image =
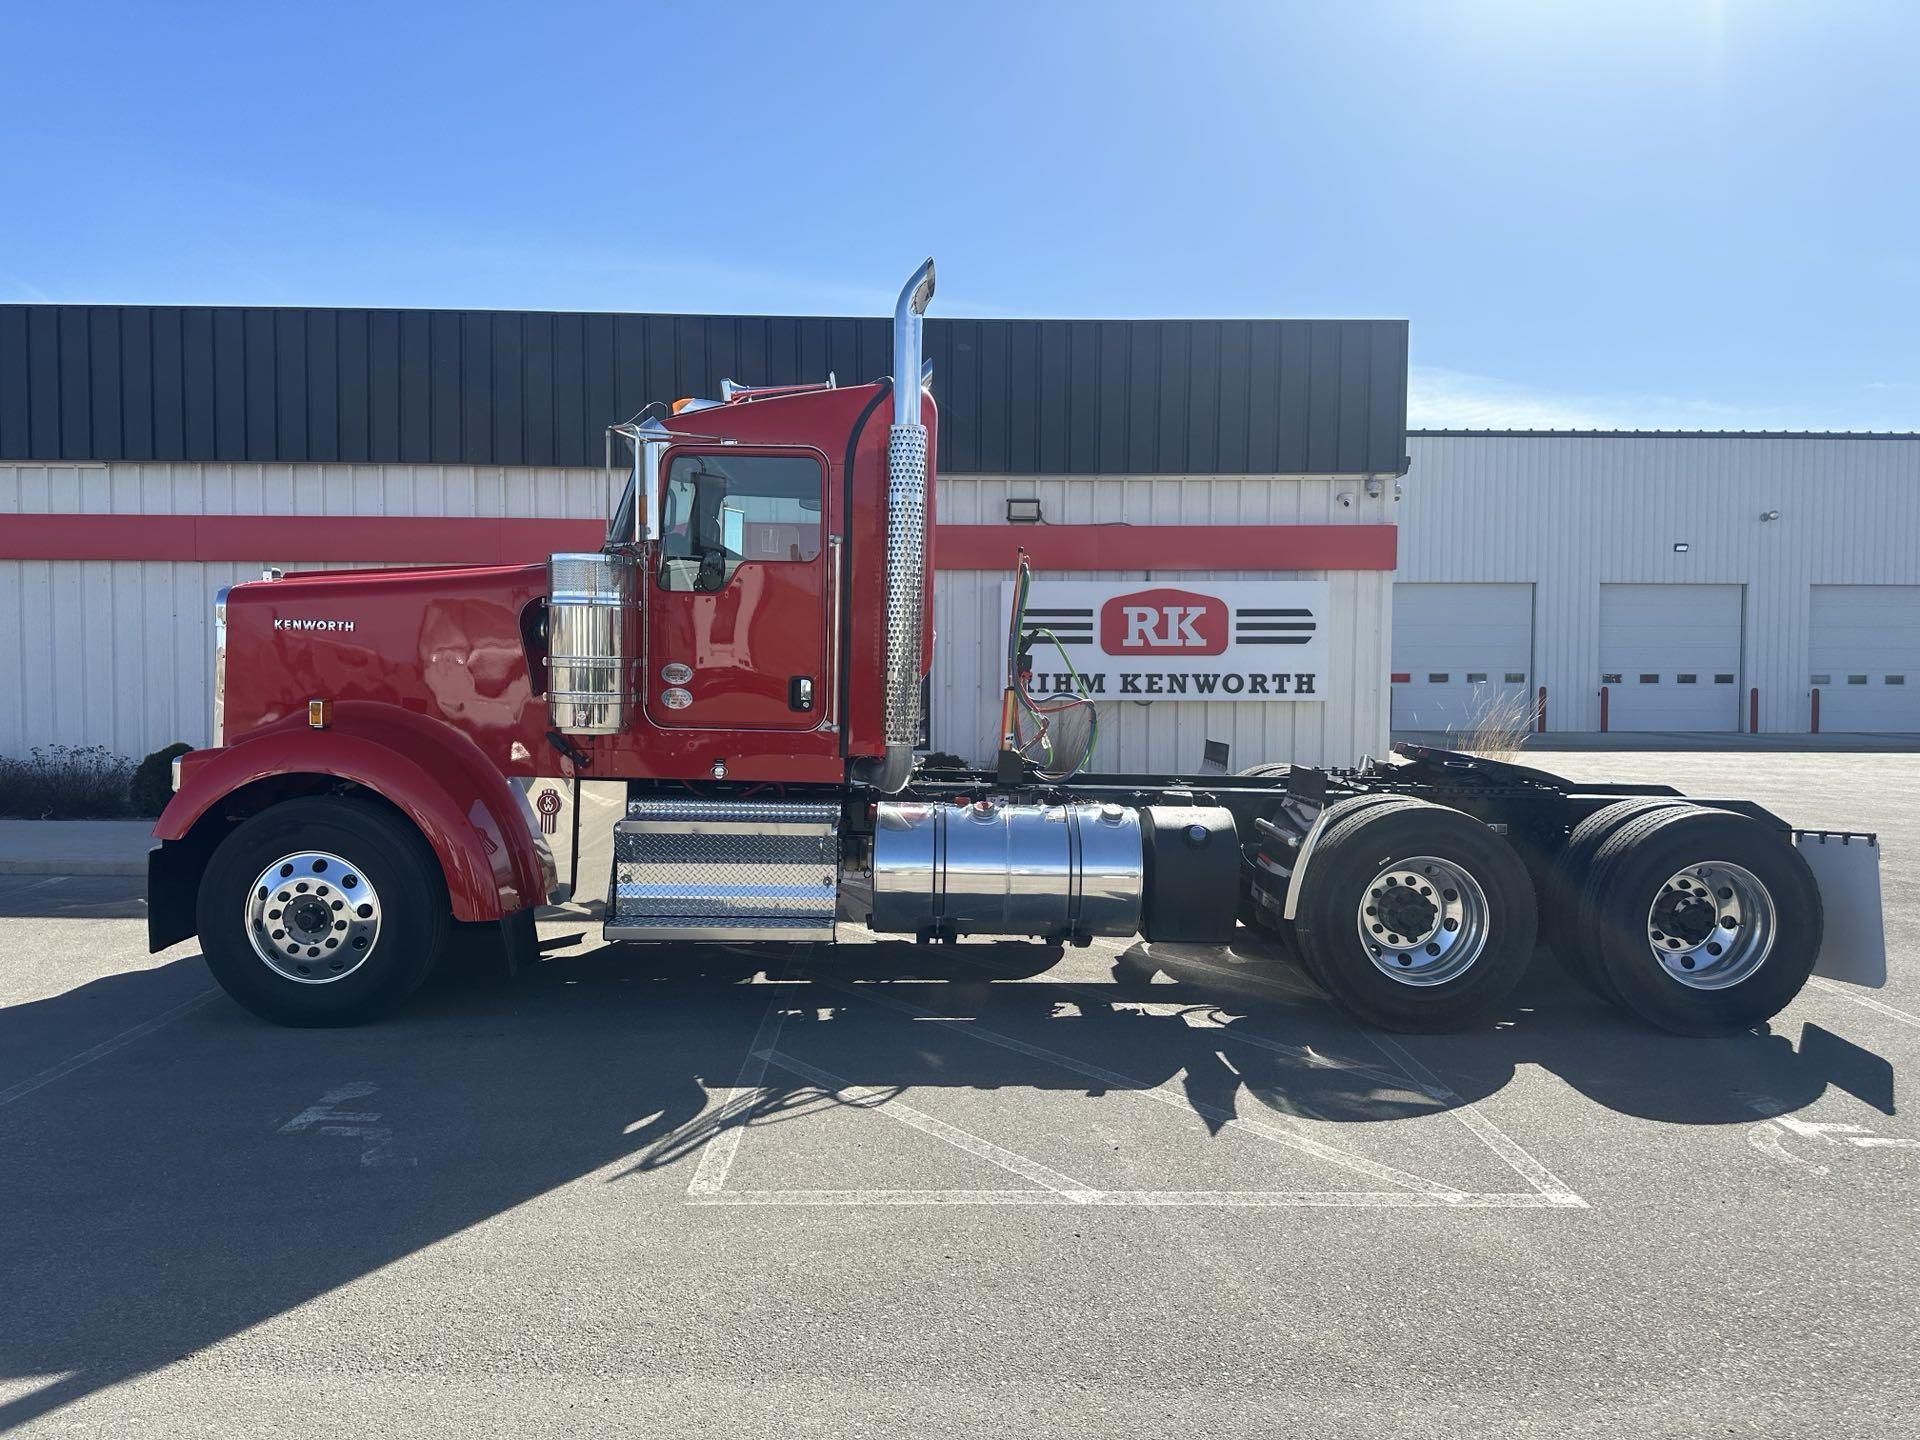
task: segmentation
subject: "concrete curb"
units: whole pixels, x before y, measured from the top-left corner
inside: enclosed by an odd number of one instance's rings
[[[154,845],[151,820],[25,820],[12,818],[0,820],[0,875],[144,876],[147,869],[147,855]]]
[[[147,863],[144,856],[137,860],[115,859],[33,859],[0,857],[0,876],[9,875],[144,876],[147,872]]]

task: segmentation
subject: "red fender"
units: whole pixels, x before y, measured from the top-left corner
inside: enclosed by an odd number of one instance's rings
[[[456,920],[494,920],[545,900],[546,868],[525,817],[520,796],[468,735],[440,721],[381,702],[341,700],[334,705],[332,723],[327,729],[310,729],[301,715],[262,729],[229,746],[183,756],[181,786],[155,824],[155,838],[180,841],[209,809],[240,787],[281,775],[318,774],[353,781],[391,802],[415,823],[440,862]]]

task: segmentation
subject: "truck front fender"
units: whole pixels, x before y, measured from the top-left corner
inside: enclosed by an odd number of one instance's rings
[[[544,901],[548,868],[525,815],[525,802],[469,736],[440,721],[379,702],[341,701],[335,705],[332,723],[324,729],[309,728],[300,717],[260,730],[229,746],[183,757],[181,787],[160,816],[153,832],[165,848],[201,833],[201,821],[219,813],[220,802],[243,791],[256,795],[274,781],[313,777],[348,782],[384,798],[413,822],[439,861],[455,920],[494,921]],[[210,852],[210,844],[187,848]]]

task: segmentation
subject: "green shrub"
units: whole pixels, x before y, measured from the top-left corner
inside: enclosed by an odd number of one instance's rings
[[[56,745],[32,748],[27,759],[0,757],[0,815],[40,819],[117,818],[129,814],[128,785],[134,766],[131,761],[100,746],[75,747]]]
[[[146,756],[133,771],[128,788],[128,797],[134,814],[144,817],[158,817],[172,796],[171,762],[177,756],[189,753],[194,747],[181,742],[174,742]]]

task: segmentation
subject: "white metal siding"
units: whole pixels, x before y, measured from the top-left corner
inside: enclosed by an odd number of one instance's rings
[[[285,561],[267,554],[246,563],[0,561],[0,755],[50,743],[99,744],[136,758],[174,739],[200,745],[209,739],[212,597],[217,590]],[[400,465],[118,464],[110,465],[0,465],[0,526],[6,512],[512,516],[599,518],[609,510],[606,476],[598,469]],[[1191,769],[1207,737],[1228,740],[1236,763],[1292,758],[1311,763],[1344,763],[1387,744],[1386,639],[1391,623],[1387,572],[1286,572],[1332,581],[1334,673],[1324,703],[1104,704],[1098,765],[1114,769]],[[1337,494],[1363,491],[1356,482],[1260,477],[942,477],[938,514],[953,523],[1002,523],[1005,496],[1040,496],[1053,523],[1209,524],[1378,523],[1392,518],[1382,500],[1339,506]],[[937,646],[932,725],[935,744],[983,760],[990,758],[1000,682],[999,572],[941,571],[936,579]],[[1261,578],[1268,573],[1128,572],[1126,578]]]
[[[1619,731],[1727,732],[1741,729],[1739,672],[1743,600],[1739,586],[1613,584],[1600,587],[1600,675],[1595,678],[1609,690],[1609,729]]]
[[[1395,731],[1465,731],[1483,725],[1505,728],[1525,722],[1531,711],[1532,586],[1524,584],[1401,583],[1394,585],[1392,670],[1397,677],[1392,688],[1392,724]]]
[[[1803,732],[1808,728],[1809,614],[1812,585],[1920,585],[1920,440],[1853,438],[1409,436],[1411,463],[1399,512],[1401,581],[1533,582],[1536,684],[1547,686],[1549,730],[1597,730],[1600,585],[1610,583],[1698,583],[1744,585],[1746,610],[1738,710],[1744,717],[1747,687],[1758,688],[1762,731]]]
[[[265,566],[307,570],[367,568],[350,559],[320,565],[265,555],[247,563],[0,560],[0,754],[17,755],[46,744],[97,745],[137,758],[174,740],[203,745],[210,739],[212,599],[220,587],[258,577]],[[0,526],[8,513],[599,517],[608,510],[606,475],[598,469],[546,470],[522,467],[132,463],[107,465],[0,465]]]
[[[1320,571],[1156,570],[1116,572],[1037,571],[1038,578],[1195,579],[1325,579],[1330,581],[1332,670],[1322,703],[1248,701],[1227,703],[1106,701],[1099,706],[1100,735],[1093,768],[1110,771],[1191,771],[1199,767],[1206,739],[1227,741],[1235,769],[1263,760],[1293,760],[1309,764],[1350,764],[1364,753],[1384,754],[1389,737],[1386,685],[1392,602],[1388,571]],[[1035,477],[961,476],[940,478],[937,512],[944,523],[1001,522],[1007,497],[1039,496],[1048,522],[1061,524],[1214,525],[1379,523],[1392,519],[1386,500],[1368,500],[1355,482],[1284,477]],[[1006,615],[1001,609],[1001,572],[943,571],[937,573],[935,622],[939,635],[933,677],[933,746],[981,763],[991,760],[997,741]],[[1351,507],[1338,503],[1342,493],[1356,497]]]
[[[1810,612],[1810,684],[1820,690],[1820,725],[1823,732],[1920,732],[1920,585],[1817,585],[1812,588]]]

